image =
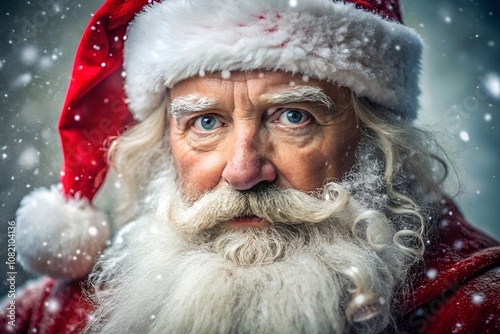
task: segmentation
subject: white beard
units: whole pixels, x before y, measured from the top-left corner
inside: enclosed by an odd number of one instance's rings
[[[166,219],[169,206],[179,195],[164,192],[172,182],[171,177],[161,174],[150,186],[152,195],[147,202],[145,213],[139,219],[123,228],[96,268],[92,277],[96,310],[91,318],[89,332],[96,333],[337,333],[353,332],[372,333],[383,331],[394,319],[391,308],[395,293],[404,284],[409,256],[391,242],[394,231],[400,228],[394,217],[358,225],[352,233],[354,219],[368,209],[382,211],[386,203],[381,186],[380,165],[374,162],[373,155],[358,159],[358,170],[340,184],[351,194],[348,206],[333,218],[320,223],[292,225],[277,224],[266,229],[254,229],[250,228],[231,230],[218,239],[183,233]],[[344,313],[355,289],[374,291],[384,302],[380,315],[362,323],[350,323]],[[277,252],[275,239],[284,235],[282,251]]]

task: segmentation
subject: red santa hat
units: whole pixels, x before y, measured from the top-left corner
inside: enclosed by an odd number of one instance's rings
[[[398,0],[353,0],[343,1],[321,0],[167,0],[163,1],[141,0],[107,0],[92,18],[83,36],[76,55],[71,80],[59,123],[64,158],[59,185],[48,189],[38,189],[23,199],[17,213],[18,231],[18,258],[27,270],[61,279],[75,279],[83,277],[90,271],[99,252],[104,248],[109,237],[109,224],[105,214],[92,205],[92,200],[104,181],[108,168],[105,151],[111,140],[135,122],[143,120],[160,105],[170,87],[187,78],[212,72],[261,70],[290,72],[348,87],[359,96],[366,97],[402,116],[413,119],[418,109],[418,82],[422,44],[421,39],[413,30],[403,25]]]

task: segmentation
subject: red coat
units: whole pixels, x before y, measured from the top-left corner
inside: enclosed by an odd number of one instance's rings
[[[449,205],[436,226],[425,256],[425,264],[416,269],[419,274],[413,286],[411,295],[405,297],[401,304],[403,316],[399,322],[398,333],[500,333],[500,244],[467,224],[463,217],[454,205]],[[40,334],[51,333],[77,333],[85,326],[91,306],[83,299],[79,282],[68,283],[58,282],[48,278],[42,278],[37,281],[29,284],[17,294],[15,301],[16,310],[15,327],[9,326],[8,309],[8,298],[2,306],[0,320],[0,333],[36,333]]]

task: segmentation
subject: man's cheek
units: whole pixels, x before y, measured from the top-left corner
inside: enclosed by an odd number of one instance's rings
[[[188,159],[178,166],[177,165],[178,171],[179,179],[184,196],[191,200],[195,200],[207,191],[214,189],[223,183],[222,176],[222,172],[225,165],[223,160],[218,154],[204,154],[192,159]]]

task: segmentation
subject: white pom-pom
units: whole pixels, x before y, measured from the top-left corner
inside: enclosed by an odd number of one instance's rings
[[[17,223],[16,246],[18,250],[18,261],[28,270],[40,274],[48,275],[56,279],[64,279],[71,280],[82,278],[89,273],[93,266],[96,258],[104,248],[109,237],[110,231],[108,220],[104,213],[90,204],[86,198],[76,199],[72,198],[66,199],[59,187],[52,186],[50,190],[44,188],[35,190],[21,201],[21,206],[17,212]]]

